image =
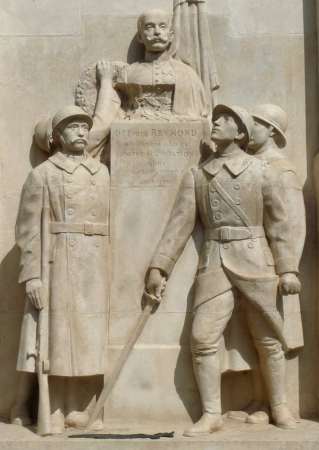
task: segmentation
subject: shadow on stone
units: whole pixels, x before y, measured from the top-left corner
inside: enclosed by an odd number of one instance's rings
[[[316,7],[315,0],[303,0],[305,72],[306,116],[307,169],[308,177],[304,187],[304,194],[306,207],[307,233],[305,246],[300,268],[301,278],[303,289],[301,295],[301,308],[304,328],[305,346],[300,356],[299,363],[299,385],[300,407],[301,416],[316,414],[318,410],[316,389],[318,389],[317,377],[318,365],[318,339],[316,331],[318,324],[317,308],[318,294],[318,274],[317,270],[318,264],[318,257],[317,253],[318,243],[316,217],[316,208],[312,178],[313,174],[313,159],[319,149],[318,138],[318,70],[317,64],[318,56],[317,40]]]
[[[144,49],[143,45],[139,43],[137,36],[137,34],[135,34],[129,46],[127,54],[127,61],[130,65],[131,64],[138,61],[142,61],[144,57]]]
[[[49,155],[42,150],[36,145],[34,141],[33,140],[31,147],[30,146],[29,159],[30,163],[32,167],[33,168],[34,168],[46,160],[47,160]]]

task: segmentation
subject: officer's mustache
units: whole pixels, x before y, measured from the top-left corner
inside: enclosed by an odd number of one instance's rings
[[[72,144],[77,143],[89,144],[88,143],[88,141],[84,138],[76,138],[78,139],[74,139],[72,142]]]
[[[163,38],[157,37],[153,37],[151,38],[147,38],[148,41],[152,43],[167,43],[168,40]]]

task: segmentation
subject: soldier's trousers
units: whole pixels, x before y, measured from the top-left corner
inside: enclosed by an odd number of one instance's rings
[[[194,371],[201,397],[204,412],[221,413],[221,375],[218,351],[223,334],[233,312],[237,295],[236,289],[232,289],[198,306],[194,312],[191,340],[191,347],[193,358]],[[244,309],[248,328],[259,356],[261,370],[267,387],[270,403],[272,407],[286,402],[285,391],[285,359],[281,344],[271,326],[259,311],[254,308],[245,298],[241,302]]]

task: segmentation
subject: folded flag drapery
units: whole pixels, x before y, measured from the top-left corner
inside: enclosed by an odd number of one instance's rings
[[[211,33],[209,29],[208,16],[206,6],[206,0],[174,0],[173,6],[174,10],[173,17],[174,41],[172,47],[172,52],[176,58],[191,66],[197,73],[201,79],[205,88],[208,102],[214,107],[217,103],[217,91],[219,87],[219,83]]]

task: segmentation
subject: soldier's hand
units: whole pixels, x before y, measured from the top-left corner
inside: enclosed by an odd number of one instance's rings
[[[146,283],[146,292],[155,297],[159,303],[160,301],[166,285],[166,280],[159,269],[154,268],[150,270]]]
[[[110,62],[101,60],[97,62],[96,69],[97,78],[100,82],[101,83],[106,80],[111,81],[113,77],[113,75],[112,66]]]
[[[296,294],[300,293],[301,288],[301,284],[296,274],[294,273],[285,273],[280,276],[279,283],[279,290],[282,295]]]
[[[32,279],[26,282],[26,294],[29,300],[36,309],[41,310],[44,306],[42,299],[42,283],[40,279]]]

